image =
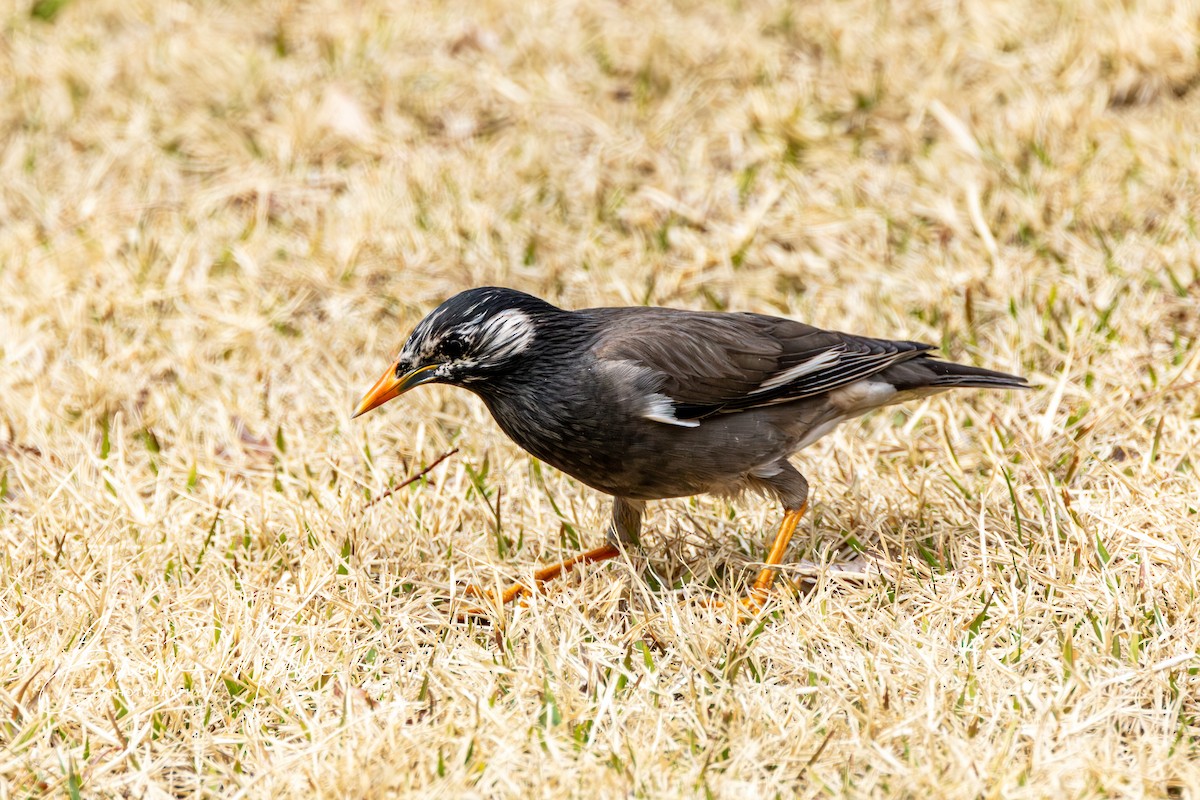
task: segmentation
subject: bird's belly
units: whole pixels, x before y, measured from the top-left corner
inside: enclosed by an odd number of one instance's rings
[[[543,461],[599,491],[632,499],[651,500],[707,493],[731,493],[740,490],[747,477],[788,455],[795,446],[788,435],[764,415],[734,414],[709,418],[696,427],[673,426],[639,417],[614,418],[602,416],[569,415],[554,420],[541,416],[534,428],[526,415],[495,415],[498,423],[517,444]]]

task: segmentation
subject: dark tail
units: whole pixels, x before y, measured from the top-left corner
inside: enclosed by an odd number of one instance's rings
[[[1027,389],[1032,388],[1024,377],[957,363],[937,360],[925,354],[911,360],[894,365],[883,372],[880,377],[895,385],[900,390],[933,387],[948,387],[1010,389]]]

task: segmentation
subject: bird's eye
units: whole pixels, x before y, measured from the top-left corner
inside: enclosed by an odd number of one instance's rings
[[[449,360],[456,360],[460,358],[465,354],[467,346],[465,341],[461,337],[455,336],[450,336],[443,340],[439,348],[442,354]]]

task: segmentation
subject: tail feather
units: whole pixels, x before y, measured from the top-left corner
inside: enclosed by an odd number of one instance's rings
[[[899,391],[936,387],[1027,389],[1032,388],[1026,378],[993,370],[952,362],[942,361],[925,355],[896,365],[884,371],[880,377],[896,386]]]

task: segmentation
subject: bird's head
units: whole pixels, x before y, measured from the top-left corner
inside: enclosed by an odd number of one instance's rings
[[[434,382],[471,387],[514,369],[523,356],[534,344],[540,322],[561,310],[533,296],[505,288],[483,287],[465,291],[448,299],[419,323],[408,338],[395,362],[366,394],[353,412],[355,418],[420,384]]]

